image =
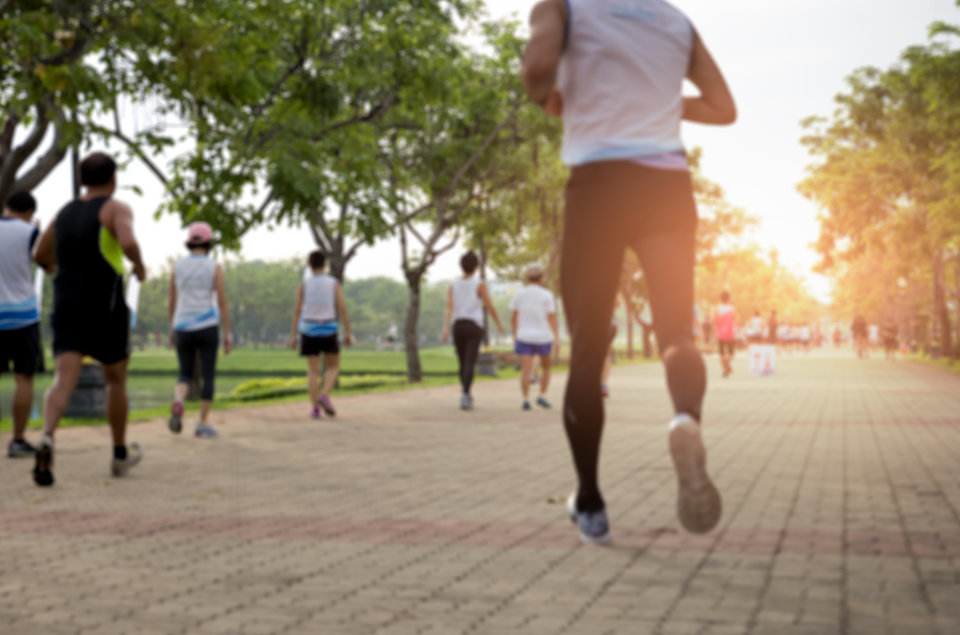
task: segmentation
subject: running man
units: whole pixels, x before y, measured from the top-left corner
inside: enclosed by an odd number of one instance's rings
[[[580,489],[568,500],[568,510],[586,543],[603,543],[610,539],[604,501],[597,480],[600,442],[604,419],[600,381],[610,319],[625,250],[632,249],[641,261],[649,290],[655,330],[676,415],[669,424],[669,443],[679,483],[678,516],[686,530],[705,533],[717,524],[721,511],[720,495],[707,475],[700,429],[701,405],[706,385],[705,365],[692,337],[693,276],[697,215],[689,170],[680,135],[680,119],[713,124],[733,123],[737,111],[723,76],[692,25],[681,12],[663,0],[643,0],[626,7],[617,0],[541,0],[531,12],[531,36],[523,59],[523,80],[528,97],[549,114],[562,117],[564,125],[563,161],[572,167],[566,191],[561,280],[562,295],[572,338],[572,353],[563,417],[578,476]],[[701,91],[698,97],[682,97],[683,78],[687,78]]]
[[[716,307],[715,322],[720,360],[722,365],[724,378],[728,377],[733,371],[732,362],[735,351],[735,330],[736,316],[734,307],[730,302],[730,293],[724,290],[721,294],[721,303]]]
[[[178,260],[170,277],[168,296],[168,313],[171,325],[170,342],[177,352],[179,367],[179,374],[167,427],[174,433],[181,433],[184,403],[195,375],[197,357],[199,356],[202,381],[200,419],[195,426],[194,433],[196,437],[210,438],[218,436],[218,430],[207,422],[214,393],[215,370],[221,323],[224,331],[223,342],[224,355],[228,355],[233,347],[223,268],[208,255],[212,247],[212,227],[206,222],[195,222],[188,226],[187,248],[189,255]]]
[[[328,416],[335,416],[336,412],[329,396],[335,387],[339,371],[340,344],[338,339],[339,323],[342,322],[344,330],[344,344],[349,348],[353,342],[349,318],[341,287],[337,279],[324,273],[327,258],[321,251],[314,251],[307,256],[311,274],[298,285],[292,320],[290,347],[296,349],[298,332],[301,340],[300,355],[307,359],[308,369],[308,388],[311,404],[311,418],[320,419],[320,407]],[[320,368],[319,354],[324,354],[324,368],[322,393],[319,388]]]
[[[453,323],[453,337],[459,365],[459,376],[462,389],[460,408],[464,410],[473,410],[474,404],[471,389],[480,346],[485,336],[484,319],[484,308],[488,311],[495,322],[501,335],[505,332],[497,312],[492,303],[486,284],[475,276],[479,263],[479,257],[472,250],[463,255],[460,261],[463,276],[452,283],[449,289],[441,339],[446,342],[450,333],[451,319]]]
[[[37,206],[34,197],[27,192],[14,192],[6,202],[0,222],[0,377],[8,370],[12,361],[15,384],[12,409],[13,437],[7,446],[7,455],[11,458],[34,456],[35,448],[24,437],[33,400],[33,380],[41,355],[39,335],[39,307],[33,284],[33,263],[30,255],[39,234],[39,229],[32,221]]]
[[[128,205],[112,197],[116,189],[116,164],[109,155],[97,152],[87,156],[79,165],[80,179],[85,191],[81,197],[62,208],[54,221],[42,234],[34,250],[34,260],[48,271],[56,270],[52,321],[55,373],[53,382],[45,395],[43,436],[37,451],[33,477],[38,486],[50,486],[54,483],[53,466],[54,434],[79,378],[85,355],[101,362],[106,388],[106,408],[113,441],[112,476],[125,476],[143,457],[139,445],[132,443],[129,452],[125,442],[128,410],[126,384],[130,345],[130,315],[123,293],[123,256],[132,261],[134,274],[141,282],[147,277],[134,233],[132,210]]]
[[[542,285],[544,270],[537,264],[527,267],[526,276],[527,284],[513,296],[510,307],[512,312],[511,322],[515,341],[515,353],[519,356],[521,364],[521,376],[520,381],[523,400],[522,410],[532,410],[529,398],[532,370],[535,357],[539,357],[541,370],[539,382],[539,395],[535,403],[542,408],[552,407],[545,395],[549,386],[553,346],[555,341],[558,351],[560,344],[556,313],[556,304],[553,294]]]

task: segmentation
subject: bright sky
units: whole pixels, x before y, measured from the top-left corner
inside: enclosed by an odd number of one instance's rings
[[[688,147],[701,146],[704,151],[703,169],[706,176],[726,188],[728,200],[763,219],[755,238],[765,248],[777,248],[783,263],[808,277],[811,290],[822,299],[828,297],[829,283],[808,273],[817,258],[810,245],[817,237],[816,207],[797,193],[795,187],[802,178],[809,159],[799,142],[802,132],[799,122],[809,115],[829,115],[834,107],[833,96],[844,90],[844,78],[855,69],[867,65],[883,67],[893,64],[907,46],[926,43],[928,25],[937,20],[960,24],[960,11],[951,0],[679,0],[674,3],[689,15],[727,77],[739,108],[739,121],[731,127],[709,127],[686,123],[683,134]],[[177,218],[166,217],[154,222],[152,214],[162,197],[162,190],[147,170],[133,166],[122,175],[122,181],[135,181],[145,189],[143,198],[126,191],[119,196],[132,203],[138,216],[136,226],[149,267],[161,267],[169,256],[181,254],[183,238]],[[243,241],[242,252],[245,259],[274,259],[304,255],[315,247],[307,227],[300,229],[257,230]],[[400,280],[399,251],[393,240],[362,251],[346,270],[350,279],[385,274]],[[36,192],[45,224],[70,197],[70,172],[64,163]],[[515,15],[525,23],[534,0],[485,0],[493,16]],[[432,281],[456,276],[456,258],[452,254],[436,263],[429,277]]]

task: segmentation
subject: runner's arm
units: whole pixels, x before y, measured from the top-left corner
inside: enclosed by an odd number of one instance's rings
[[[449,333],[450,323],[453,313],[453,296],[452,285],[448,290],[446,306],[441,338],[444,342],[448,339]]]
[[[724,125],[734,123],[737,115],[736,107],[731,93],[722,73],[698,34],[694,29],[694,43],[687,78],[701,91],[698,97],[684,97],[683,119],[699,123]]]
[[[303,299],[303,283],[301,282],[298,286],[295,301],[292,321],[290,346],[295,349],[296,345],[298,325],[302,309]]]
[[[482,281],[478,287],[478,294],[481,298],[484,306],[495,321],[500,334],[505,334],[505,330],[502,324],[498,314],[491,300],[486,284]]]
[[[124,254],[133,264],[133,272],[141,282],[145,280],[146,274],[139,247],[134,234],[133,225],[133,216],[131,208],[122,202],[111,199],[107,203],[110,207],[106,219],[106,228],[114,235]]]
[[[56,270],[55,235],[55,223],[51,223],[42,233],[35,243],[32,254],[33,260],[48,274],[53,274]]]
[[[567,15],[565,2],[561,0],[543,0],[533,7],[530,18],[531,35],[524,54],[522,66],[522,77],[525,90],[529,99],[553,116],[560,116],[562,112],[562,98],[556,87],[557,72],[564,45]]]
[[[549,313],[547,317],[548,317],[548,322],[550,326],[553,333],[555,346],[555,351],[559,354],[560,346],[560,339],[558,326],[558,322],[557,318],[556,313]]]
[[[170,326],[169,333],[169,338],[171,347],[175,347],[175,334],[174,319],[177,302],[177,290],[175,276],[175,269],[171,271],[168,288],[168,314]]]
[[[344,342],[347,347],[351,346],[353,342],[348,312],[340,284],[336,282],[336,301],[338,314],[344,326]]]
[[[223,343],[224,355],[229,354],[232,349],[232,333],[228,302],[226,297],[224,272],[221,265],[217,264],[215,271],[214,283],[217,294],[218,308],[220,314],[223,331]]]
[[[513,338],[515,342],[517,341],[518,321],[518,310],[514,309],[511,314],[511,325]]]

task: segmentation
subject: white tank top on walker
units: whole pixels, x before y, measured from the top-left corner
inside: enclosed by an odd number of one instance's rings
[[[303,302],[301,315],[298,327],[299,333],[312,337],[329,337],[338,333],[338,317],[336,307],[336,292],[337,280],[332,276],[324,274],[316,274],[303,279]]]
[[[3,216],[0,220],[0,330],[10,330],[23,328],[39,322],[38,301],[33,282],[31,251],[39,233],[38,228],[18,218]]]
[[[480,327],[484,327],[483,304],[478,294],[478,289],[481,282],[475,275],[468,278],[460,278],[454,281],[451,286],[453,301],[453,320],[471,320]]]
[[[220,317],[215,300],[215,278],[216,262],[205,255],[192,254],[177,261],[175,265],[175,280],[177,292],[177,301],[173,321],[174,331],[195,331],[219,325]]]
[[[562,157],[565,164],[573,166],[607,160],[630,160],[656,168],[686,170],[688,166],[680,133],[683,105],[682,86],[688,70],[694,41],[694,31],[689,19],[678,9],[663,0],[566,0],[568,17],[566,46],[560,64],[558,86],[563,96],[563,116],[564,134]]]

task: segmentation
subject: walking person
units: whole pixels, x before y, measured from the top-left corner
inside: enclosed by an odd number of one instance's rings
[[[863,316],[858,314],[854,319],[851,325],[851,331],[855,345],[855,350],[859,359],[864,359],[868,357],[868,338],[869,330],[866,320]]]
[[[218,430],[207,421],[214,394],[215,372],[221,325],[223,329],[223,351],[227,356],[233,347],[223,268],[209,256],[212,245],[212,227],[204,222],[195,222],[188,226],[186,247],[189,255],[178,260],[170,277],[168,296],[168,313],[171,325],[170,342],[177,352],[179,371],[168,426],[172,433],[181,433],[185,399],[198,370],[202,380],[200,415],[194,429],[195,437],[212,438],[218,436]],[[199,357],[200,369],[195,367]]]
[[[718,342],[718,347],[724,378],[728,377],[733,371],[732,362],[735,352],[735,341],[736,315],[734,307],[730,302],[730,295],[729,291],[723,291],[720,298],[721,302],[716,308],[715,317],[715,323]]]
[[[529,398],[532,370],[535,358],[540,360],[539,395],[534,403],[543,408],[551,408],[550,404],[546,397],[550,379],[553,345],[559,350],[559,339],[555,300],[553,294],[543,286],[543,269],[538,265],[532,265],[525,270],[527,284],[513,296],[510,307],[512,312],[511,320],[515,343],[515,352],[519,357],[521,365],[521,376],[522,410],[528,410],[532,408]]]
[[[113,453],[110,469],[113,476],[122,477],[142,459],[142,452],[138,444],[126,445],[128,406],[126,384],[130,345],[130,313],[124,299],[123,286],[124,256],[132,262],[134,275],[142,282],[147,276],[133,229],[133,214],[130,206],[112,197],[117,186],[115,161],[108,155],[97,151],[84,158],[79,167],[80,179],[85,190],[80,198],[67,204],[42,234],[34,250],[34,260],[49,272],[55,269],[52,325],[55,372],[53,382],[45,394],[43,435],[37,451],[33,477],[38,486],[53,485],[54,436],[60,420],[79,379],[85,355],[100,361],[106,387],[106,412],[111,430]]]
[[[12,407],[13,436],[7,447],[7,457],[14,458],[34,456],[35,448],[24,438],[34,395],[33,379],[42,355],[39,336],[39,307],[33,284],[33,266],[31,252],[39,235],[39,228],[32,222],[37,203],[29,192],[18,191],[12,194],[5,203],[0,223],[0,377],[9,370],[12,361],[15,386]]]
[[[308,366],[308,389],[311,406],[310,416],[315,419],[320,418],[320,408],[329,416],[336,416],[336,411],[330,398],[339,374],[340,344],[338,337],[340,322],[344,330],[344,345],[350,347],[353,341],[348,313],[341,286],[336,278],[324,273],[327,258],[321,251],[314,251],[308,255],[308,263],[311,273],[298,286],[293,313],[290,344],[291,348],[296,349],[298,332],[300,337],[300,355],[306,358]],[[320,354],[324,355],[323,385],[320,389]]]
[[[767,321],[767,335],[768,343],[777,347],[778,347],[779,338],[778,340],[779,325],[776,310],[771,310],[770,314]]]
[[[599,382],[624,251],[632,248],[641,262],[650,295],[655,331],[675,412],[668,428],[669,444],[678,480],[678,515],[683,526],[693,532],[707,532],[718,523],[722,508],[719,493],[707,475],[705,451],[700,432],[701,406],[706,384],[705,366],[692,337],[693,278],[697,216],[688,164],[680,136],[681,119],[722,125],[735,120],[735,105],[722,75],[691,23],[679,10],[662,0],[643,0],[641,9],[624,6],[616,0],[542,0],[532,9],[530,38],[523,61],[523,79],[528,98],[564,121],[563,161],[572,167],[567,185],[562,252],[561,292],[572,339],[570,371],[565,398],[564,421],[580,485],[568,501],[568,510],[585,542],[602,543],[610,539],[606,512],[597,477],[600,442],[604,416]],[[698,97],[684,97],[681,89],[686,77],[701,91]]]
[[[484,309],[493,319],[501,335],[505,332],[496,310],[491,301],[487,285],[475,276],[479,263],[479,257],[471,250],[462,256],[460,263],[464,275],[452,283],[448,291],[442,338],[445,342],[450,334],[450,326],[452,321],[453,338],[458,361],[460,382],[462,390],[460,408],[464,410],[473,410],[474,404],[471,389],[480,346],[485,336],[484,319]]]

